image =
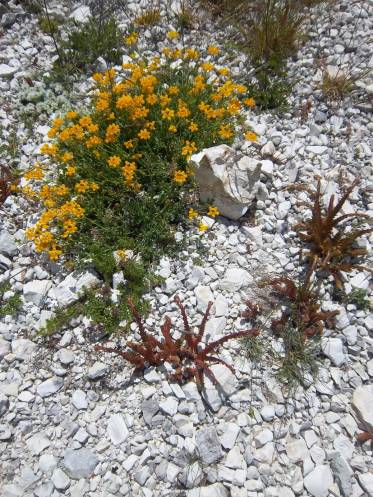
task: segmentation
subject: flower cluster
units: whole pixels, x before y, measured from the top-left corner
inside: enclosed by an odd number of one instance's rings
[[[88,239],[102,227],[103,215],[116,216],[115,206],[122,209],[119,221],[124,224],[119,230],[136,244],[136,230],[142,230],[140,215],[149,220],[151,216],[149,209],[157,209],[164,220],[166,208],[172,209],[182,198],[186,212],[188,208],[188,192],[192,191],[194,184],[193,171],[188,166],[191,155],[202,148],[225,142],[231,143],[239,129],[250,140],[255,141],[256,135],[243,126],[242,110],[252,107],[256,104],[247,94],[245,86],[235,83],[229,73],[229,69],[214,64],[213,58],[219,54],[218,47],[208,46],[204,58],[196,48],[180,48],[176,47],[177,32],[170,32],[167,37],[175,46],[167,46],[159,56],[147,60],[133,53],[131,62],[123,64],[121,73],[111,69],[103,73],[94,74],[94,93],[91,110],[82,114],[74,110],[53,121],[49,134],[52,143],[41,146],[41,153],[49,156],[50,161],[57,165],[58,174],[51,181],[44,178],[43,168],[39,163],[24,176],[28,182],[23,192],[42,203],[43,212],[37,223],[26,232],[38,251],[47,252],[52,260],[58,259],[67,240],[73,240],[84,230]],[[132,33],[126,37],[125,43],[135,49],[138,34]],[[114,250],[123,247],[123,235],[117,247],[111,235]],[[192,207],[189,211],[189,220],[198,216]],[[209,212],[212,217],[218,215],[217,209],[211,206]],[[199,226],[200,231],[208,228],[201,222]],[[173,219],[180,215],[175,213]]]

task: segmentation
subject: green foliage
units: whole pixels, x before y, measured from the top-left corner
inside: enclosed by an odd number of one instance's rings
[[[62,73],[67,72],[66,76],[85,70],[91,69],[99,57],[103,57],[108,66],[121,63],[122,43],[122,33],[115,18],[111,17],[103,19],[90,16],[88,21],[83,24],[75,22],[65,28],[66,33],[64,38],[58,36],[56,39],[59,53],[59,57],[54,66],[54,71]]]
[[[117,301],[113,302],[111,289],[109,285],[104,285],[98,289],[94,289],[86,290],[79,300],[68,307],[55,309],[54,316],[48,320],[43,328],[39,331],[39,335],[44,336],[50,336],[59,332],[68,325],[71,320],[81,315],[89,318],[92,322],[93,328],[97,328],[104,331],[105,334],[110,334],[128,331],[129,326],[132,320],[132,314],[128,304],[128,299],[131,298],[136,305],[141,315],[146,315],[149,310],[148,303],[142,300],[143,294],[147,292],[156,285],[161,283],[161,278],[155,276],[154,274],[147,272],[142,264],[132,261],[128,261],[123,266],[123,275],[126,282],[118,287]]]
[[[268,66],[258,68],[255,74],[255,78],[252,82],[248,84],[248,88],[255,101],[258,108],[265,110],[276,110],[278,111],[287,109],[287,100],[292,88],[292,83],[289,79],[287,72],[281,68],[272,69]]]
[[[38,20],[41,30],[46,34],[51,36],[57,34],[59,29],[60,23],[58,19],[52,16],[40,15]]]
[[[149,7],[151,8],[143,9],[143,10],[138,17],[135,18],[134,23],[136,25],[140,27],[149,27],[153,26],[157,24],[161,21],[161,14],[160,10],[161,9]]]
[[[8,315],[13,316],[17,314],[20,309],[22,305],[22,299],[18,293],[14,293],[14,295],[10,296],[8,299],[4,300],[4,294],[11,290],[11,286],[9,282],[5,280],[5,282],[0,283],[0,319]]]
[[[334,74],[330,74],[326,68],[323,73],[321,84],[320,83],[320,88],[324,96],[327,101],[334,102],[343,100],[346,96],[352,92],[355,87],[356,79],[359,78],[354,78],[350,75],[341,70]]]
[[[346,302],[355,305],[357,309],[367,311],[373,311],[373,306],[368,296],[368,292],[366,290],[362,289],[354,289],[347,295],[346,296]]]

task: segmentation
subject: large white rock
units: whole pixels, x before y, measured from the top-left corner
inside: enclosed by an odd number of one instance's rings
[[[72,12],[69,17],[75,21],[78,22],[83,23],[87,22],[91,14],[89,6],[81,5]]]
[[[219,210],[220,214],[230,219],[236,220],[246,213],[255,195],[258,181],[259,181],[261,169],[261,163],[257,160],[238,153],[230,147],[226,145],[219,145],[214,147],[203,149],[200,153],[196,154],[191,157],[190,164],[194,170],[200,193],[200,198],[202,202],[212,202]]]
[[[221,483],[215,483],[208,486],[195,488],[187,491],[187,497],[228,497],[229,493],[227,488]]]
[[[57,300],[61,306],[67,306],[78,300],[81,293],[83,293],[85,289],[89,289],[95,286],[99,283],[98,277],[93,273],[89,271],[83,274],[71,273],[61,282],[57,286],[50,289],[49,296]]]
[[[32,280],[24,285],[23,290],[24,297],[27,302],[32,302],[37,305],[40,305],[45,297],[46,297],[50,288],[52,284],[50,280]]]
[[[310,494],[315,497],[327,497],[329,494],[329,488],[333,483],[333,476],[329,466],[325,465],[319,465],[311,472],[304,478],[304,485]]]
[[[343,351],[343,344],[341,339],[332,337],[334,338],[323,338],[321,342],[321,347],[324,354],[331,360],[334,365],[338,367],[342,365],[342,364],[346,362],[346,356]]]
[[[113,444],[116,445],[122,444],[129,436],[129,431],[122,415],[118,413],[113,415],[108,419],[107,431],[110,438]]]
[[[359,482],[362,487],[367,493],[368,497],[373,495],[373,473],[368,472],[357,476],[359,477],[358,478]]]
[[[373,385],[361,385],[355,389],[352,399],[352,407],[355,412],[359,422],[361,428],[373,434]]]
[[[239,268],[232,267],[230,268],[228,267],[225,273],[223,278],[220,283],[220,289],[229,292],[235,292],[246,286],[253,281],[251,276],[246,270]]]
[[[18,68],[9,66],[10,65],[4,64],[0,64],[0,78],[8,79],[9,78],[11,79],[13,76],[18,70]]]

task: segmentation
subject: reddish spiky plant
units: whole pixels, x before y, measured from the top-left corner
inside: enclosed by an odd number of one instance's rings
[[[202,347],[202,341],[211,308],[213,303],[209,302],[197,333],[192,333],[185,309],[179,298],[175,296],[175,301],[179,308],[183,319],[184,331],[180,339],[173,339],[171,335],[172,321],[167,315],[161,329],[163,340],[159,340],[145,330],[142,320],[132,301],[128,301],[131,310],[138,327],[142,343],[127,342],[125,351],[115,348],[110,348],[99,345],[94,348],[99,351],[114,353],[118,355],[135,366],[135,372],[141,372],[149,366],[159,366],[167,362],[173,366],[174,372],[168,375],[170,379],[182,383],[194,379],[200,391],[203,387],[205,374],[213,384],[219,384],[210,367],[214,364],[222,364],[234,373],[234,369],[223,360],[215,355],[219,347],[229,340],[249,336],[256,336],[260,333],[256,328],[229,334]]]
[[[0,204],[2,204],[12,192],[12,186],[17,184],[19,181],[12,172],[8,166],[0,165]]]
[[[241,313],[241,317],[247,320],[255,320],[255,319],[259,314],[261,310],[259,305],[255,303],[248,299],[245,301],[246,307],[246,309]]]
[[[324,327],[324,322],[331,319],[339,313],[339,311],[332,311],[320,312],[320,304],[317,291],[313,290],[311,280],[314,271],[315,261],[310,268],[303,283],[297,286],[292,280],[287,277],[280,277],[272,279],[268,284],[272,287],[275,293],[284,298],[287,305],[280,318],[272,321],[272,329],[278,333],[282,333],[289,324],[303,334],[304,338],[308,338],[322,334]]]
[[[321,197],[321,183],[318,179],[316,191],[313,192],[307,189],[313,203],[302,203],[311,210],[312,215],[310,219],[298,223],[294,228],[297,232],[299,237],[311,247],[306,255],[312,262],[317,261],[319,267],[329,271],[334,277],[337,287],[341,288],[343,285],[341,272],[349,272],[355,269],[367,270],[373,273],[371,269],[361,265],[362,258],[368,254],[367,250],[356,246],[356,242],[361,236],[373,232],[373,228],[358,229],[348,225],[349,221],[368,219],[368,215],[361,213],[339,214],[359,180],[355,180],[348,188],[337,204],[334,206],[335,198],[332,194],[328,206],[325,212],[322,206]]]

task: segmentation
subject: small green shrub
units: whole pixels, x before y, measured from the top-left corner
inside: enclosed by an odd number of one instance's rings
[[[8,315],[12,316],[16,315],[19,311],[22,305],[22,300],[19,294],[15,293],[6,300],[4,300],[4,294],[11,290],[11,286],[9,282],[5,280],[5,282],[0,283],[0,319]]]
[[[51,35],[49,36],[55,35],[57,34],[59,29],[60,23],[55,17],[43,15],[40,15],[38,20],[41,30],[46,34]]]
[[[355,305],[357,309],[362,310],[369,311],[373,311],[373,307],[372,303],[369,298],[368,293],[366,290],[362,289],[353,289],[346,297],[346,302]]]
[[[134,22],[135,25],[141,27],[148,27],[153,26],[157,24],[161,21],[161,16],[160,9],[151,7],[151,8],[144,9],[135,19]]]

